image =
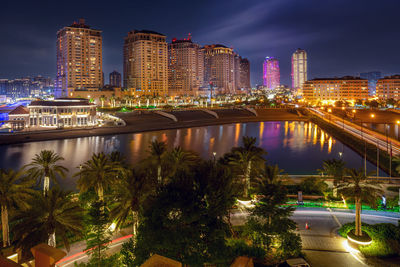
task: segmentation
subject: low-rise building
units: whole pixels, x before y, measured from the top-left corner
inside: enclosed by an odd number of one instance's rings
[[[394,75],[392,76],[388,76],[378,80],[377,83],[376,87],[377,93],[377,97],[381,99],[390,99],[399,100],[400,98],[400,75]]]
[[[45,101],[41,100],[33,101],[28,105],[29,113],[29,123],[26,125],[31,128],[46,127],[64,128],[65,127],[79,127],[92,126],[97,124],[96,109],[96,104],[90,103],[88,99],[72,98],[62,98],[49,101]]]
[[[367,100],[369,92],[368,89],[368,80],[350,76],[346,76],[341,78],[317,78],[312,80],[306,81],[303,85],[303,97],[305,101],[312,103],[322,102],[326,102],[332,104],[336,101],[348,101],[352,102],[358,100]]]

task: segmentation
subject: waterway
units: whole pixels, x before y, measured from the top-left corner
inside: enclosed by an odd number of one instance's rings
[[[165,141],[169,147],[180,146],[185,149],[194,151],[204,158],[212,158],[215,151],[218,158],[235,146],[240,146],[243,135],[257,137],[257,145],[263,148],[269,153],[265,156],[269,163],[276,164],[288,174],[317,174],[322,165],[323,160],[342,157],[348,167],[359,168],[363,166],[363,158],[351,149],[325,132],[315,124],[308,122],[287,122],[260,122],[242,123],[168,130],[109,136],[99,136],[37,142],[33,142],[0,146],[0,153],[1,157],[0,168],[12,168],[17,169],[30,162],[34,155],[44,149],[52,150],[66,159],[61,163],[70,170],[67,178],[58,182],[63,189],[75,190],[76,178],[71,176],[78,171],[79,165],[89,159],[93,153],[106,152],[117,150],[123,153],[131,164],[136,164],[147,155],[148,145],[153,140]],[[367,170],[376,172],[376,166],[367,161]],[[380,169],[380,176],[385,176],[384,172]]]

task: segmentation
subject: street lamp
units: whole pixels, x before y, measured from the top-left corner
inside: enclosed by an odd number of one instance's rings
[[[363,128],[362,123],[364,122],[360,119],[359,118],[360,122],[360,128],[362,141],[364,141],[364,173],[366,176],[366,141],[363,137]],[[357,119],[354,115],[354,120],[358,120]],[[353,113],[355,113],[355,110],[353,110]]]

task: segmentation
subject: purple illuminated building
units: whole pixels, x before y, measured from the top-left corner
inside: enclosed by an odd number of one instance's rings
[[[279,62],[276,58],[272,57],[266,57],[263,64],[263,85],[269,89],[275,89],[276,87],[280,86],[280,75]]]

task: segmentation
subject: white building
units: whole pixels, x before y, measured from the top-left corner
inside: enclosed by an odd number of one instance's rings
[[[306,51],[301,49],[298,49],[293,53],[292,58],[292,70],[291,74],[292,82],[292,88],[295,89],[301,89],[302,85],[307,81],[307,55]]]

